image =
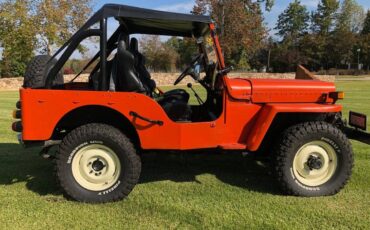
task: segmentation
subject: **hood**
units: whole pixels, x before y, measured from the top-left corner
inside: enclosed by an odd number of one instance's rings
[[[230,96],[236,99],[248,99],[255,103],[303,103],[322,102],[326,101],[327,95],[330,92],[335,92],[335,87],[334,83],[317,80],[302,80],[280,79],[248,79],[236,78],[236,79],[227,79],[227,85]]]

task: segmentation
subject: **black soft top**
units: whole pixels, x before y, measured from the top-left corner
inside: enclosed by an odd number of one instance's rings
[[[123,5],[113,4],[106,4],[89,19],[81,29],[84,30],[99,22],[101,19],[114,17],[126,28],[129,34],[144,34],[163,35],[174,36],[189,37],[193,36],[197,37],[203,35],[209,31],[209,27],[208,24],[212,22],[211,18],[208,16],[195,15],[160,11],[147,9]]]

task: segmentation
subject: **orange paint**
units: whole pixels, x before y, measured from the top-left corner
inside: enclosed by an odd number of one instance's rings
[[[23,141],[38,141],[49,140],[58,122],[68,113],[83,106],[96,105],[109,108],[118,112],[128,119],[133,124],[140,139],[141,147],[145,149],[168,149],[181,150],[207,148],[212,148],[257,150],[263,139],[269,127],[277,113],[287,113],[291,112],[304,113],[339,112],[343,108],[339,105],[334,105],[327,103],[317,103],[321,95],[336,89],[332,83],[314,82],[306,82],[311,88],[304,89],[304,82],[298,81],[280,81],[281,90],[277,87],[269,92],[267,88],[278,83],[274,80],[254,80],[231,79],[225,77],[224,106],[221,116],[215,121],[205,122],[181,123],[170,120],[160,105],[153,99],[143,94],[123,92],[112,92],[69,90],[21,89],[20,93],[22,104]],[[142,120],[136,119],[129,115],[130,111],[136,112],[142,116],[155,120],[160,120],[164,122],[163,126],[155,125]],[[295,97],[296,89],[300,89],[303,96]],[[291,103],[273,103],[281,100],[285,100]],[[265,103],[261,97],[261,93],[265,94]],[[312,86],[319,88],[312,92]],[[286,87],[293,90],[288,92]]]

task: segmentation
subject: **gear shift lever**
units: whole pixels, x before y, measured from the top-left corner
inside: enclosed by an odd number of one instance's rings
[[[203,104],[204,104],[204,103],[200,97],[193,88],[191,83],[188,83],[187,86],[189,88],[193,91],[194,94],[197,99],[197,100],[200,105]]]

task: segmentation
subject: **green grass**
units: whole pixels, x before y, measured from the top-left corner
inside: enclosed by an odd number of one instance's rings
[[[344,106],[343,114],[347,117],[350,110],[367,114],[370,117],[370,81],[345,81],[337,83],[337,91],[345,91],[345,100],[339,102]],[[367,126],[370,131],[370,118]]]
[[[353,176],[350,182],[338,195],[318,198],[301,198],[282,195],[265,165],[235,154],[225,155],[200,155],[188,154],[148,155],[143,158],[143,167],[141,180],[127,200],[110,204],[96,205],[83,204],[65,199],[56,185],[52,171],[53,167],[50,161],[41,159],[38,155],[39,149],[24,149],[16,143],[15,133],[9,130],[12,120],[10,115],[18,96],[17,92],[7,92],[1,91],[0,97],[0,229],[43,229],[47,228],[60,229],[86,229],[90,228],[109,229],[131,229],[135,228],[146,229],[188,228],[245,229],[369,229],[370,223],[370,158],[369,147],[354,141],[355,165]],[[364,82],[339,82],[338,88],[346,92],[346,99],[342,102],[346,110],[351,109],[370,114],[370,81]]]

